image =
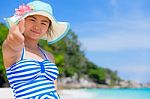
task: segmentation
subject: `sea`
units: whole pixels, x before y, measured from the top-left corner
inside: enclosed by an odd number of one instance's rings
[[[92,94],[94,94],[94,97],[91,99],[150,99],[150,88],[115,88],[109,89],[111,88],[105,89],[103,89],[99,88],[101,89],[95,88],[97,89],[92,88],[94,89],[84,89],[84,91],[89,92]]]

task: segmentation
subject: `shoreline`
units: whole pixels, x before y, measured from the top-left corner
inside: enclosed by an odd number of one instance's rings
[[[58,93],[60,97],[60,99],[97,99],[98,95],[97,93],[93,93],[92,91],[86,90],[89,89],[95,89],[93,90],[97,89],[101,89],[104,90],[100,93],[103,95],[106,90],[109,91],[106,89],[123,89],[121,88],[82,88],[80,89],[62,89],[58,90]],[[0,98],[3,99],[14,99],[13,96],[13,94],[11,88],[0,88]],[[137,89],[141,89],[139,88],[134,88]],[[133,88],[128,88],[131,89]],[[106,94],[105,97],[107,96]],[[126,89],[125,87],[124,89]],[[149,91],[149,88],[148,89]]]

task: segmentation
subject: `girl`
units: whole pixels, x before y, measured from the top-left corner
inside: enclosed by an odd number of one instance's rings
[[[9,27],[9,33],[6,39],[3,44],[3,59],[6,70],[7,75],[10,85],[13,90],[15,99],[59,99],[58,95],[56,91],[57,88],[56,83],[56,79],[58,75],[58,70],[55,64],[53,55],[50,53],[42,49],[38,46],[38,43],[39,39],[43,39],[48,41],[48,45],[56,42],[66,35],[69,29],[69,24],[66,22],[57,22],[52,15],[52,9],[50,5],[46,3],[39,1],[34,1],[29,3],[26,5],[22,5],[18,7],[20,8],[15,10],[15,14],[11,17],[6,19],[7,22]]]

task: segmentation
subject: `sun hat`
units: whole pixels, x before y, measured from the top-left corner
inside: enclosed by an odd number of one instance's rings
[[[24,4],[18,7],[20,8],[16,9],[15,8],[15,12],[13,16],[9,18],[5,18],[8,28],[10,28],[12,24],[18,24],[20,20],[26,18],[27,16],[34,15],[41,15],[46,17],[50,19],[48,20],[51,20],[51,26],[48,33],[47,33],[40,38],[48,41],[48,44],[52,44],[58,41],[64,37],[67,33],[69,29],[70,26],[68,22],[57,22],[52,13],[52,9],[51,5],[48,4],[41,1],[36,0],[36,1],[31,2],[26,5]]]

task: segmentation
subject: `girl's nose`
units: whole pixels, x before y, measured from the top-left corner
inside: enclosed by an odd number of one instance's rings
[[[36,30],[39,30],[40,28],[40,26],[37,22],[34,27],[35,27]]]

